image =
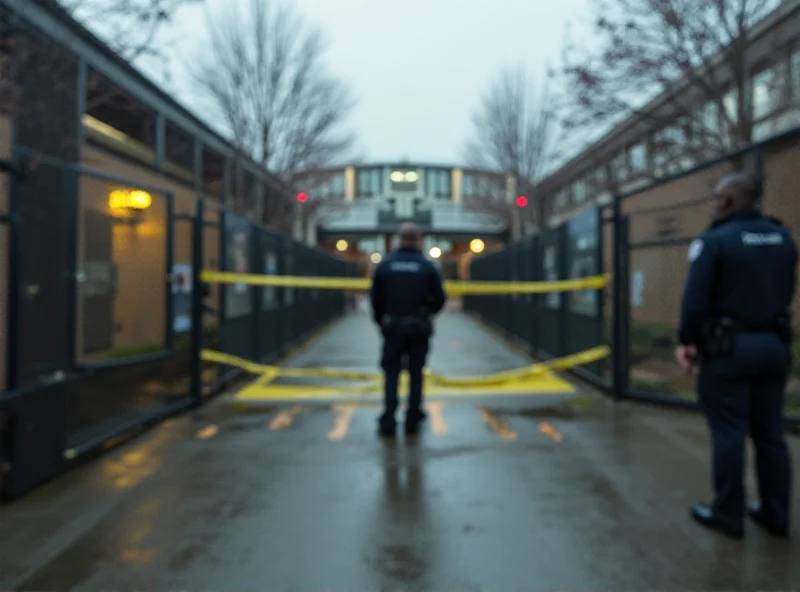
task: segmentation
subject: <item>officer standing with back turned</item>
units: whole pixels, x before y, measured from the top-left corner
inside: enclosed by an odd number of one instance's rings
[[[676,359],[687,372],[698,361],[697,391],[710,429],[713,454],[713,485],[715,496],[710,506],[695,502],[691,509],[693,518],[701,524],[735,538],[743,537],[745,509],[744,475],[746,438],[749,431],[755,447],[759,497],[747,510],[752,520],[775,536],[787,536],[789,531],[791,475],[789,452],[784,438],[782,418],[786,383],[791,364],[791,329],[790,306],[794,295],[797,272],[798,252],[788,230],[777,220],[765,216],[757,209],[758,189],[753,177],[743,173],[732,173],[722,178],[713,193],[715,219],[711,226],[689,249],[690,268],[683,298]]]
[[[394,436],[396,428],[395,415],[398,403],[397,394],[399,378],[405,357],[410,380],[408,408],[406,414],[405,430],[407,434],[417,433],[420,422],[425,418],[422,406],[423,372],[433,331],[431,318],[444,307],[446,300],[442,280],[436,267],[420,253],[422,236],[418,226],[406,222],[400,229],[400,247],[381,262],[375,270],[370,294],[374,321],[380,326],[384,339],[381,365],[385,375],[384,411],[378,422],[380,435]]]

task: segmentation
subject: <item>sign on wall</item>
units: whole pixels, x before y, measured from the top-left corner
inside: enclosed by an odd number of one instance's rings
[[[274,309],[278,306],[277,295],[277,287],[273,286],[264,286],[262,294],[262,305],[264,310]],[[265,255],[264,264],[265,275],[278,275],[278,262],[276,253],[272,250],[268,250]]]
[[[250,273],[251,268],[250,255],[250,240],[251,226],[247,219],[226,213],[225,221],[226,258],[225,269],[235,273]],[[252,288],[245,284],[225,285],[225,317],[234,318],[250,314],[252,310],[252,301],[251,292]]]
[[[543,269],[544,281],[556,281],[559,279],[557,255],[555,246],[549,244],[544,251]],[[553,309],[558,309],[560,304],[560,293],[554,292],[548,292],[546,298],[546,307]]]
[[[571,278],[575,279],[592,276],[599,274],[598,266],[599,228],[600,220],[597,208],[592,208],[577,215],[569,221],[568,226],[569,273]],[[572,291],[569,296],[571,312],[593,316],[598,315],[598,294],[596,290]]]
[[[173,331],[176,333],[185,333],[191,330],[191,312],[192,280],[192,266],[187,264],[174,264],[172,274],[172,286],[174,313],[173,320]]]
[[[631,305],[635,307],[640,307],[644,306],[643,296],[645,284],[645,272],[640,270],[632,272],[631,279]]]

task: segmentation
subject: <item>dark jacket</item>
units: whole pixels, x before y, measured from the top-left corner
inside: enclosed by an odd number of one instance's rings
[[[447,301],[441,276],[435,266],[421,254],[419,250],[402,247],[389,255],[375,268],[370,295],[373,317],[376,323],[380,324],[385,314],[391,317],[403,317],[424,314],[434,315],[441,311]]]
[[[689,250],[690,269],[682,301],[678,339],[681,344],[702,345],[705,322],[715,318],[728,317],[744,329],[751,327],[762,328],[777,323],[780,317],[789,313],[795,290],[797,275],[798,251],[790,233],[778,220],[765,216],[757,210],[747,210],[734,213],[716,222],[699,238],[692,243]]]

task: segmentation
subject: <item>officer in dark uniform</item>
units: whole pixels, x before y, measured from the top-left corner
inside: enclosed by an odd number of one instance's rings
[[[381,329],[384,339],[381,365],[385,376],[384,411],[379,420],[379,431],[382,435],[393,436],[396,429],[395,415],[398,403],[397,394],[399,377],[405,356],[410,378],[409,399],[405,425],[406,433],[417,433],[419,423],[426,417],[421,407],[422,401],[423,372],[429,348],[429,342],[433,331],[431,318],[445,306],[446,298],[441,277],[433,264],[423,256],[420,250],[422,236],[418,227],[406,222],[400,229],[400,247],[381,262],[375,270],[371,290],[371,303],[374,319]]]
[[[676,356],[682,367],[690,372],[695,363],[700,362],[696,389],[710,429],[713,454],[713,483],[715,498],[710,505],[695,503],[691,509],[693,518],[703,525],[737,538],[744,535],[745,495],[743,482],[746,437],[749,431],[755,447],[760,500],[750,505],[748,512],[752,520],[776,536],[787,536],[789,531],[791,478],[789,452],[784,438],[782,418],[786,383],[791,364],[791,329],[790,306],[794,295],[797,272],[798,252],[788,230],[777,220],[763,215],[757,210],[758,188],[753,178],[743,172],[724,176],[716,187],[713,196],[715,219],[711,226],[689,249],[690,268],[683,298]]]

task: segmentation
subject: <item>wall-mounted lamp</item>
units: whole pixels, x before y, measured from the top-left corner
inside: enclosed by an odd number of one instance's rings
[[[347,241],[342,239],[338,241],[337,240],[336,246],[337,250],[341,252],[343,252],[347,250],[349,245]]]
[[[473,253],[477,254],[481,253],[484,249],[485,245],[483,241],[478,238],[474,238],[470,243],[470,249]]]
[[[152,196],[148,192],[141,190],[136,190],[118,189],[113,191],[109,195],[109,207],[113,210],[145,210],[151,206],[152,202]]]

